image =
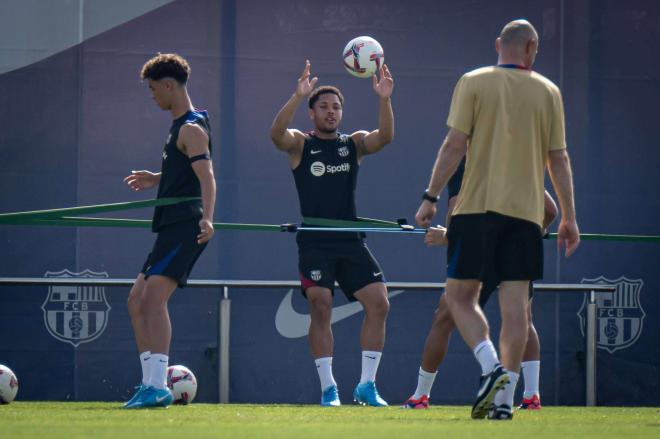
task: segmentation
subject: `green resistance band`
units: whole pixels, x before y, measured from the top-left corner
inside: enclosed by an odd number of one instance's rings
[[[26,220],[39,219],[58,219],[65,216],[103,213],[159,206],[165,206],[198,199],[200,197],[178,197],[176,198],[163,198],[147,200],[117,203],[86,206],[45,210],[10,213],[0,214],[0,224],[24,224]]]
[[[8,213],[0,214],[0,224],[25,225],[37,225],[89,227],[151,228],[151,220],[108,218],[82,217],[76,215],[103,213],[159,206],[165,206],[198,199],[200,197],[179,197],[85,206],[68,208]],[[300,231],[339,232],[382,232],[425,233],[425,229],[417,229],[405,225],[405,221],[399,219],[397,222],[366,218],[360,218],[356,221],[349,221],[310,217],[306,217],[302,219],[306,226],[298,226],[294,224],[283,224],[279,225],[265,224],[213,223],[214,228],[228,230],[263,231],[286,231],[293,232]],[[600,234],[590,234],[582,233],[580,239],[586,241],[608,241],[660,243],[660,236],[642,235]],[[557,233],[549,233],[546,239],[557,239]]]

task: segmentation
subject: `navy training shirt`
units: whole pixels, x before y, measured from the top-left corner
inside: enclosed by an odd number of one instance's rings
[[[177,197],[201,197],[201,187],[198,179],[192,168],[188,156],[176,147],[181,127],[187,124],[199,125],[209,135],[209,152],[211,152],[210,126],[207,111],[189,111],[173,121],[167,140],[162,153],[161,177],[158,189],[157,198]],[[152,231],[158,232],[163,226],[195,218],[201,218],[203,212],[201,199],[165,206],[159,206],[155,208],[152,224]]]
[[[336,139],[319,139],[313,132],[306,136],[300,164],[293,171],[294,178],[298,194],[302,217],[310,217],[356,221],[355,192],[359,167],[357,156],[357,148],[350,135],[338,133]],[[361,240],[361,234],[348,232],[344,233],[338,232],[331,233],[323,232],[299,232],[297,238],[298,243],[311,243]]]

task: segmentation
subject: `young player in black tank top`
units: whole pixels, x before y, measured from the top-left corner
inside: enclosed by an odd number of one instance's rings
[[[383,66],[373,80],[373,88],[379,98],[379,129],[372,131],[358,131],[350,135],[337,133],[343,111],[343,97],[336,87],[323,86],[313,90],[318,78],[310,79],[310,64],[308,60],[294,93],[277,115],[271,128],[271,138],[278,149],[287,153],[299,196],[301,212],[303,216],[348,220],[356,220],[355,191],[360,162],[364,156],[378,152],[393,139],[393,114],[390,99],[393,87],[393,79],[387,67]],[[339,406],[340,402],[332,370],[333,339],[331,326],[332,299],[335,279],[349,299],[360,301],[365,311],[365,318],[360,337],[362,344],[362,374],[353,394],[355,401],[372,406],[387,406],[375,388],[375,377],[384,343],[386,318],[389,307],[382,271],[364,243],[362,236],[356,233],[313,233],[300,232],[297,238],[299,249],[299,268],[303,293],[307,298],[310,306],[311,322],[309,331],[310,345],[320,378],[322,394],[321,406]],[[309,116],[314,125],[314,131],[306,134],[296,129],[288,129],[296,110],[308,95]]]
[[[200,197],[202,199],[154,209],[152,228],[158,234],[155,244],[129,294],[128,307],[142,366],[143,378],[138,391],[123,407],[128,408],[144,408],[172,404],[172,395],[165,385],[171,332],[167,303],[177,286],[183,287],[195,262],[214,233],[212,222],[214,210],[216,188],[210,156],[211,150],[209,122],[206,113],[194,110],[186,89],[190,68],[183,58],[174,54],[159,54],[144,65],[141,74],[142,80],[147,80],[154,100],[160,108],[171,113],[173,122],[163,150],[161,172],[134,171],[124,180],[132,189],[138,191],[158,186],[158,197]]]

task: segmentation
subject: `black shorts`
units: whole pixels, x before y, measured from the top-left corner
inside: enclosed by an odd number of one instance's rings
[[[145,262],[141,271],[147,278],[152,275],[161,275],[174,279],[180,287],[185,287],[190,273],[196,261],[206,246],[206,243],[201,245],[197,244],[197,236],[200,232],[199,219],[192,219],[163,226],[159,231],[154,245]]]
[[[457,279],[476,279],[486,283],[491,279],[506,281],[536,280],[543,277],[543,248],[541,228],[532,222],[491,212],[481,214],[465,214],[452,217],[447,234],[448,242],[447,277]]]
[[[336,280],[349,301],[355,301],[353,294],[362,288],[374,282],[385,282],[384,276],[378,263],[363,241],[353,241],[312,244],[299,244],[299,268],[302,292],[304,296],[307,288],[316,286],[330,289],[333,294]]]

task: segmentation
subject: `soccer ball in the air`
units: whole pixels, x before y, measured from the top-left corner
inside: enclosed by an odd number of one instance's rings
[[[368,36],[360,36],[350,41],[346,46],[343,52],[343,59],[344,65],[348,72],[355,76],[362,78],[367,78],[373,76],[378,69],[384,64],[384,53],[380,44],[374,39]]]
[[[186,366],[179,365],[168,366],[167,373],[167,385],[174,397],[173,404],[187,404],[192,402],[196,396],[197,388],[197,381],[195,376]]]
[[[0,404],[7,404],[14,400],[18,391],[18,381],[15,375],[9,368],[5,366],[0,364]]]

